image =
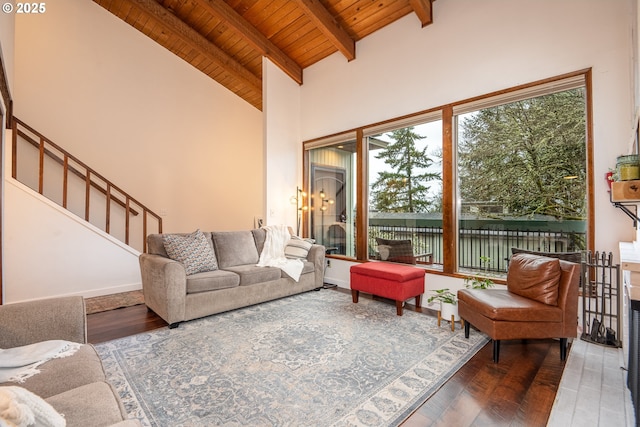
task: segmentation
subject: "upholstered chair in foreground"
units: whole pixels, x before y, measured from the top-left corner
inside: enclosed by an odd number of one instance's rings
[[[493,341],[493,361],[499,362],[500,340],[558,338],[560,342],[560,356],[563,361],[566,357],[567,339],[577,337],[578,288],[580,273],[580,265],[562,260],[529,254],[520,253],[513,256],[509,264],[507,279],[507,289],[464,289],[458,291],[458,307],[460,316],[465,322],[465,337],[469,337],[471,325],[488,335]]]
[[[50,411],[63,414],[67,427],[83,426],[140,427],[141,422],[129,418],[117,392],[107,380],[102,362],[95,348],[87,342],[87,322],[84,299],[80,296],[69,296],[0,305],[0,348],[17,357],[25,357],[32,362],[34,348],[28,350],[24,346],[55,340],[84,344],[72,354],[64,357],[56,356],[38,366],[36,372],[29,372],[33,375],[16,382],[10,375],[6,382],[0,382],[4,408],[13,404],[12,411],[4,414],[15,417],[34,415],[34,421],[28,425],[53,426],[58,416]],[[0,363],[0,374],[3,368],[19,368],[18,360],[12,357],[11,364]],[[0,425],[15,425],[3,423],[0,414]],[[10,390],[13,394],[6,394],[6,390]]]

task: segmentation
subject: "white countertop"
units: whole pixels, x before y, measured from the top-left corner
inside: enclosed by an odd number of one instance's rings
[[[637,275],[634,279],[634,275],[640,274],[640,245],[636,242],[620,242],[619,245],[621,269],[631,272],[631,282],[636,282],[635,286],[626,280],[623,280],[623,286],[628,289],[628,294],[632,300],[640,300],[640,287],[637,282]]]
[[[629,262],[632,263],[640,263],[640,245],[636,242],[619,242],[620,259],[621,263]]]

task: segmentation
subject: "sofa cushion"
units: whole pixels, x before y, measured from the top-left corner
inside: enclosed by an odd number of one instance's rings
[[[147,253],[154,255],[159,255],[169,258],[164,247],[163,234],[149,234],[147,237]]]
[[[169,257],[170,258],[183,264],[187,275],[208,271],[215,271],[218,267],[216,257],[211,243],[199,229],[194,232],[186,235],[168,234],[163,236],[164,247]]]
[[[280,279],[282,277],[280,268],[274,267],[258,267],[253,264],[245,265],[230,267],[227,269],[237,274],[240,278],[240,286],[252,285],[253,284],[271,281]]]
[[[73,355],[62,358],[54,359],[46,362],[39,367],[40,373],[33,376],[20,383],[0,383],[0,386],[18,385],[27,389],[45,399],[49,397],[86,384],[105,380],[105,375],[101,361],[92,345],[82,345]]]
[[[147,253],[154,255],[158,255],[163,256],[168,258],[169,257],[165,249],[164,244],[163,237],[166,234],[149,234],[147,237]],[[211,241],[211,232],[202,231],[205,237],[209,241]],[[185,236],[190,233],[171,233],[179,236]]]
[[[126,413],[119,400],[116,396],[115,390],[106,382],[94,382],[47,398],[46,401],[54,407],[59,413],[63,414],[67,422],[67,426],[88,426],[97,427],[110,426],[113,424],[126,419]]]
[[[550,305],[557,306],[559,287],[559,283],[561,272],[560,261],[557,259],[522,253],[513,256],[510,261],[507,276],[507,288],[509,292]]]
[[[187,294],[230,288],[238,286],[240,282],[240,277],[236,274],[232,272],[223,270],[198,273],[186,277],[186,286]]]
[[[285,248],[285,257],[292,259],[299,259],[306,260],[308,253],[312,246],[315,240],[309,239],[304,239],[297,236],[292,236]]]
[[[315,267],[314,263],[303,259],[303,268],[301,274],[302,275],[310,273],[314,273],[315,269]],[[289,274],[288,276],[284,271],[281,271],[281,277],[284,278],[290,278]]]
[[[471,310],[489,319],[494,320],[517,322],[525,322],[534,320],[540,322],[562,322],[563,316],[563,311],[559,307],[541,303],[535,300],[512,293],[505,289],[463,289],[458,291],[457,295],[460,303],[466,305]]]
[[[251,231],[253,235],[256,246],[259,255],[260,254],[261,254],[264,247],[264,244],[266,240],[266,229],[262,228],[258,228],[260,229],[255,229],[251,230]]]
[[[228,269],[228,267],[250,264],[257,264],[259,259],[259,255],[252,232],[248,231],[218,232],[212,232],[212,238],[218,260],[219,269]]]

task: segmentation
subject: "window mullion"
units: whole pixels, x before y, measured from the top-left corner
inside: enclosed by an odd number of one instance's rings
[[[454,273],[456,269],[457,251],[457,237],[456,204],[455,177],[454,170],[455,166],[454,157],[453,120],[453,107],[451,105],[443,107],[442,113],[443,138],[442,145],[443,164],[442,171],[443,188],[442,219],[443,245],[443,272],[448,273]]]
[[[356,217],[356,259],[366,261],[368,258],[368,182],[368,169],[367,165],[368,155],[368,147],[367,140],[364,138],[362,129],[356,130],[356,136],[357,156],[356,154],[358,176],[356,186],[357,190]]]

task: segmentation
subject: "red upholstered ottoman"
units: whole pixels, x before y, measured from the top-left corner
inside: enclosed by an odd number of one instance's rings
[[[421,307],[421,297],[424,292],[424,282],[425,270],[412,266],[408,266],[384,262],[368,262],[350,267],[350,285],[352,292],[353,303],[358,303],[359,291],[370,293],[377,296],[396,300],[397,315],[401,316],[403,313],[403,302],[410,298],[415,297],[416,307]]]

